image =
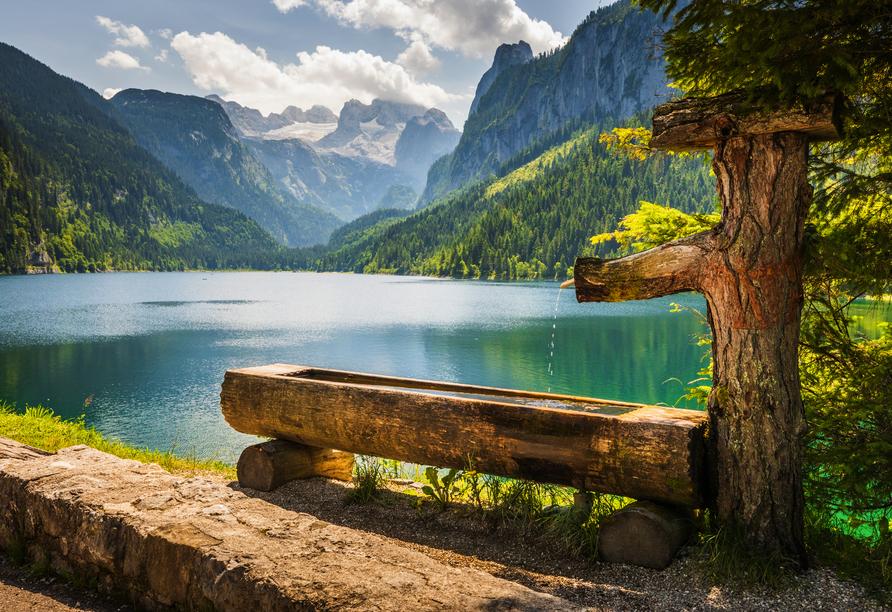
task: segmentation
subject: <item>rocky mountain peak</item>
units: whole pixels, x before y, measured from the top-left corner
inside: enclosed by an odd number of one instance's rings
[[[412,117],[425,114],[424,106],[386,101],[375,98],[371,104],[367,105],[358,100],[353,99],[345,103],[338,118],[338,126],[336,130],[318,141],[316,145],[322,148],[344,147],[359,137],[366,136],[372,140],[379,140],[387,134],[393,134],[400,131],[401,125],[407,123]],[[367,124],[373,122],[378,126],[372,126],[367,133],[361,124]]]
[[[461,135],[460,131],[456,129],[444,112],[439,109],[431,108],[425,112],[423,116],[412,117],[407,123],[395,145],[394,154],[397,167],[411,174],[418,176],[421,181],[425,178],[428,169],[435,160],[441,156],[452,151],[458,143]]]
[[[497,48],[492,66],[481,78],[476,90],[475,97],[470,108],[469,114],[476,113],[480,100],[484,96],[498,76],[506,69],[511,66],[532,60],[533,54],[529,44],[522,40],[515,44],[502,44]]]
[[[318,105],[313,105],[310,109],[305,112],[307,122],[317,124],[330,123],[334,123],[338,121],[338,116],[334,114],[331,110],[324,106]]]

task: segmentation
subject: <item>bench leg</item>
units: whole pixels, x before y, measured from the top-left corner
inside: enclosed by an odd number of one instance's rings
[[[273,440],[248,447],[241,453],[237,466],[237,475],[240,486],[261,491],[271,491],[292,480],[314,477],[323,477],[346,481],[351,479],[354,460],[354,454],[341,451],[314,447],[283,440]]]
[[[663,569],[669,565],[678,551],[693,535],[699,527],[699,519],[696,511],[688,508],[658,505],[650,502],[639,501],[624,507],[602,521],[599,531],[599,552],[601,559],[608,562],[634,565],[656,569]]]

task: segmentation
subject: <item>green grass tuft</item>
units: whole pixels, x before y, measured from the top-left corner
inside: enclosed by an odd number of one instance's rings
[[[65,420],[48,409],[41,406],[27,406],[23,412],[16,411],[14,406],[0,399],[0,435],[49,452],[55,452],[62,448],[83,444],[124,459],[132,459],[147,463],[155,463],[171,473],[212,473],[234,479],[236,475],[235,467],[214,458],[204,459],[196,457],[194,452],[177,453],[177,446],[168,451],[141,449],[130,446],[116,439],[108,437],[85,424],[83,414],[79,419]]]

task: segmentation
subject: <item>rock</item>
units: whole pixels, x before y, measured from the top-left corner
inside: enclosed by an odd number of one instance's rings
[[[338,128],[315,143],[318,147],[327,148],[343,147],[360,136],[367,136],[375,141],[383,136],[381,127],[385,133],[399,133],[405,123],[409,121],[412,117],[424,114],[425,110],[422,106],[385,101],[375,98],[369,106],[355,99],[346,102],[338,118]],[[367,124],[372,122],[376,124],[378,128],[364,128],[362,124]]]
[[[334,114],[331,110],[324,106],[318,105],[313,105],[310,109],[305,112],[306,119],[310,123],[322,124],[323,123],[334,123],[338,121],[338,116]]]
[[[458,143],[462,133],[455,128],[444,112],[435,108],[431,108],[422,116],[414,116],[407,122],[396,143],[394,154],[397,167],[418,176],[423,181],[432,163],[439,157],[452,151]]]
[[[485,72],[477,86],[475,96],[470,108],[469,115],[477,111],[480,101],[500,74],[510,66],[530,61],[533,57],[532,51],[529,44],[522,40],[515,44],[502,44],[497,48],[492,66]]]
[[[0,437],[0,460],[5,459],[25,460],[47,456],[53,454],[46,451],[22,444],[7,438]]]
[[[468,571],[457,573],[419,553],[379,537],[323,522],[310,515],[291,512],[198,477],[173,476],[154,465],[119,458],[82,446],[60,450],[56,455],[26,459],[0,459],[0,545],[22,544],[34,558],[46,553],[54,567],[82,576],[99,578],[99,589],[123,591],[149,610],[214,609],[220,612],[251,610],[273,612],[303,609],[400,611],[405,610],[579,610],[568,602],[480,572]]]

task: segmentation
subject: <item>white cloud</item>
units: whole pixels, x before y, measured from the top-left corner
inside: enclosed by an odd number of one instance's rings
[[[132,56],[119,50],[109,52],[104,56],[96,60],[97,64],[107,67],[116,67],[126,69],[140,69],[150,73],[150,68],[140,66],[138,58]]]
[[[173,34],[172,30],[170,29],[165,28],[165,29],[158,30],[156,33],[161,37],[165,39],[169,39],[172,38]]]
[[[396,63],[401,65],[417,76],[422,76],[430,72],[438,70],[442,64],[440,60],[432,55],[430,47],[421,40],[415,40],[406,50],[397,57]]]
[[[466,98],[448,93],[438,86],[417,81],[406,68],[363,51],[347,53],[320,45],[313,53],[301,52],[296,55],[300,63],[281,66],[268,59],[263,49],[252,50],[221,33],[193,35],[183,31],[173,38],[170,46],[181,55],[196,85],[205,90],[222,89],[224,97],[265,112],[279,112],[288,105],[303,107],[322,104],[338,112],[345,101],[355,98],[367,103],[376,97],[387,100],[420,104],[429,107]]]
[[[117,22],[105,17],[100,16],[96,16],[96,19],[99,24],[106,28],[109,33],[118,35],[114,44],[124,47],[149,47],[150,43],[148,38],[139,27],[134,25],[126,26],[121,22]]]
[[[166,62],[168,58],[169,51],[166,49],[162,49],[164,50],[161,50],[159,55],[154,58],[155,59],[162,62]]]
[[[451,50],[457,50],[467,56],[489,57],[500,44],[524,40],[530,44],[535,54],[561,45],[567,40],[546,22],[531,18],[513,0],[273,0],[280,11],[285,12],[296,6],[311,3],[345,25],[356,27],[382,27],[391,29],[408,42],[424,41],[428,46]]]
[[[273,4],[282,12],[286,12],[294,8],[300,7],[306,4],[308,2],[305,0],[273,0]]]
[[[122,91],[122,88],[106,88],[102,94],[103,98],[107,99],[107,100],[112,98],[118,93]]]

